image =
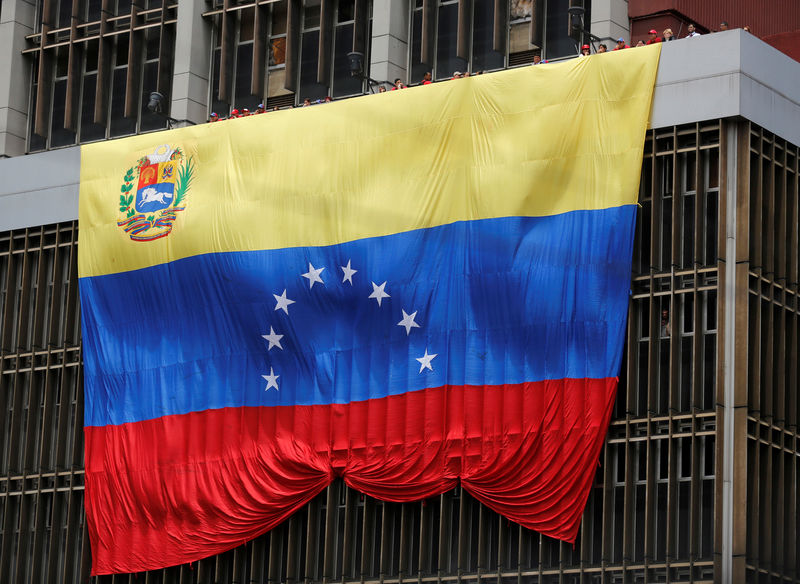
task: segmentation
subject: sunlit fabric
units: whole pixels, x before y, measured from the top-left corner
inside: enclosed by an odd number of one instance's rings
[[[399,502],[425,499],[460,484],[484,504],[525,526],[566,541],[575,541],[614,400],[625,333],[638,180],[659,51],[658,46],[479,76],[328,104],[84,146],[82,150],[79,263],[85,370],[86,504],[94,574],[143,571],[193,561],[231,549],[275,527],[338,477],[370,497]]]

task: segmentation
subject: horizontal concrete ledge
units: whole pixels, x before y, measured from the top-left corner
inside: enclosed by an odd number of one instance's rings
[[[716,119],[740,116],[753,122],[796,145],[800,144],[800,64],[741,29],[663,44],[651,116],[651,127],[657,128]],[[0,160],[0,175],[4,177],[0,185],[0,231],[77,219],[78,212],[78,187],[80,168],[80,147],[63,149]],[[381,67],[389,78],[405,76],[405,68],[389,60],[371,64],[374,70]],[[179,105],[200,110],[202,104],[185,98]]]
[[[800,85],[796,82],[800,77],[800,64],[742,29],[737,29],[663,44],[652,108],[651,127],[655,128],[725,117],[738,116],[748,119],[794,144],[800,144]]]
[[[22,228],[77,219],[78,210],[78,199],[80,172],[80,147],[72,147],[0,160],[0,175],[3,179],[0,183],[0,231]]]

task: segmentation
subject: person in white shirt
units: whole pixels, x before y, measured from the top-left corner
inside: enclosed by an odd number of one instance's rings
[[[687,28],[688,32],[687,37],[685,38],[690,38],[702,35],[696,31],[694,24],[690,23]]]

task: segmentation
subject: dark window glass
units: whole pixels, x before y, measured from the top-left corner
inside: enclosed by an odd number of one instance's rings
[[[306,30],[320,26],[320,6],[318,5],[316,6],[306,6],[304,14],[304,29]]]
[[[86,42],[84,54],[85,56],[85,71],[88,72],[97,71],[98,61],[98,41],[96,40]]]
[[[126,85],[127,67],[114,69],[113,74],[111,109],[111,119],[110,136],[114,137],[133,134],[136,130],[136,118],[124,118],[125,89]]]
[[[164,117],[155,113],[150,111],[147,107],[147,100],[150,91],[156,87],[158,66],[158,62],[152,62],[144,64],[143,71],[143,86],[145,90],[143,94],[144,99],[141,100],[140,109],[141,122],[140,127],[141,131],[161,129],[166,127],[166,121]]]
[[[87,21],[90,22],[99,21],[101,17],[102,0],[87,0]]]
[[[638,211],[639,216],[637,220],[633,262],[634,275],[640,275],[649,273],[650,265],[651,213],[651,200],[645,200],[641,202]]]
[[[411,62],[409,83],[418,83],[422,81],[425,73],[431,71],[432,67],[421,62],[421,47],[422,25],[422,14],[421,10],[415,10],[412,15],[412,31],[411,54]]]
[[[666,536],[668,531],[667,522],[667,511],[668,507],[667,498],[667,483],[659,483],[656,485],[657,495],[657,502],[656,525],[654,530],[655,540],[654,551],[656,561],[662,561],[665,559],[666,541]]]
[[[240,42],[245,42],[253,40],[254,36],[254,8],[246,8],[239,11],[240,34],[239,39]]]
[[[271,31],[272,35],[284,34],[286,33],[287,19],[287,3],[283,2],[271,4]]]
[[[701,548],[701,559],[706,559],[710,560],[713,558],[714,538],[714,479],[708,479],[701,482],[702,488],[702,495],[701,532],[698,538]],[[714,437],[707,437],[712,439]]]
[[[650,345],[648,341],[640,341],[638,344],[638,362],[637,366],[638,376],[638,381],[636,389],[636,397],[634,405],[634,414],[639,417],[646,415],[647,410],[648,378],[649,369],[648,364],[649,358],[648,353]]]
[[[260,97],[251,95],[252,66],[253,50],[253,44],[244,44],[237,47],[237,57],[235,87],[235,97],[234,102],[236,107],[240,109],[247,108],[253,111],[260,101]]]
[[[219,99],[220,67],[221,49],[218,48],[214,50],[213,58],[212,77],[212,106],[211,111],[216,113],[221,117],[227,117],[229,108],[227,103]]]
[[[681,360],[680,365],[681,369],[680,392],[680,402],[679,407],[680,411],[690,411],[692,383],[692,362],[693,350],[692,352],[693,336],[682,336],[680,340],[681,344]]]
[[[457,4],[440,5],[437,25],[438,29],[436,59],[436,79],[446,79],[451,77],[455,71],[465,72],[466,68],[466,62],[456,56],[457,48],[457,18],[458,8]]]
[[[661,219],[661,269],[664,271],[669,271],[671,267],[672,255],[671,245],[672,241],[672,199],[666,197],[662,200]]]
[[[717,261],[718,249],[717,241],[718,233],[718,192],[713,191],[706,194],[706,201],[705,218],[706,226],[705,233],[706,237],[705,242],[705,264],[709,266],[716,265]]]
[[[473,35],[472,72],[502,68],[505,63],[503,55],[492,50],[493,40],[494,10],[494,0],[475,0],[474,8]]]
[[[624,519],[625,514],[624,503],[624,485],[614,487],[613,533],[612,548],[612,562],[617,563],[621,563],[622,559],[623,545]]]
[[[708,410],[713,410],[715,403],[716,358],[716,333],[705,334],[704,345],[704,358],[703,362],[704,378],[704,384],[703,409]]]
[[[341,23],[343,22],[352,21],[354,18],[354,12],[355,0],[340,0],[338,6],[338,11],[337,22]]]
[[[58,13],[58,18],[57,22],[59,28],[69,27],[71,24],[71,16],[72,0],[60,0],[59,4]]]
[[[147,7],[151,9],[155,8],[159,8],[162,7],[162,0],[148,0],[147,5]]]
[[[567,36],[568,30],[568,14],[569,0],[549,0],[547,4],[545,49],[546,53],[543,57],[547,59],[553,59],[578,54],[577,45],[573,39]]]
[[[29,152],[34,152],[44,150],[46,147],[46,139],[34,133],[32,129],[31,129],[30,138],[29,148]],[[33,121],[34,117],[31,115],[31,128],[33,127]],[[35,91],[36,87],[35,85],[32,90]]]
[[[66,46],[62,46],[57,49],[56,58],[55,77],[66,77],[68,73],[69,55],[69,48]]]
[[[129,33],[124,33],[117,36],[117,40],[115,65],[119,67],[127,65],[128,61],[129,39]]]
[[[118,0],[117,5],[117,16],[125,15],[129,14],[131,10],[131,0]]]
[[[691,515],[690,510],[690,483],[687,481],[680,481],[678,489],[678,502],[677,519],[678,527],[677,531],[678,547],[678,558],[688,558],[689,548]],[[690,456],[687,451],[683,456]]]
[[[352,49],[354,25],[352,24],[339,25],[336,29],[336,34],[333,67],[333,97],[337,97],[362,93],[363,89],[363,85],[361,79],[350,74],[349,65],[347,54]]]
[[[313,101],[324,98],[327,94],[326,88],[316,82],[317,73],[319,38],[319,30],[302,33],[302,41],[301,68],[299,90],[299,98],[301,101],[307,98]]]
[[[642,484],[637,484],[635,488],[635,498],[636,502],[634,522],[635,524],[634,561],[640,562],[644,559],[645,521],[646,485]]]
[[[146,31],[146,49],[145,60],[152,60],[157,59],[159,55],[160,35],[160,28],[151,28]]]
[[[682,222],[683,236],[681,242],[682,248],[682,267],[687,268],[692,268],[694,263],[695,221],[695,196],[692,194],[685,194],[682,199],[683,205]]]
[[[35,123],[35,114],[37,107],[37,100],[38,86],[37,82],[38,76],[39,55],[33,61],[30,80],[31,90],[31,98],[30,107],[31,114],[28,119],[29,126],[28,133],[29,138],[28,151],[36,151],[46,148],[46,141],[34,133]],[[0,293],[1,298],[3,293]]]
[[[64,129],[64,122],[65,104],[67,79],[55,81],[52,106],[51,129],[51,147],[66,146],[75,142],[75,136],[74,132]]]
[[[97,73],[92,73],[84,75],[81,113],[80,142],[86,142],[98,140],[105,138],[105,126],[101,124],[97,124],[93,123],[95,103],[95,97],[97,77]]]

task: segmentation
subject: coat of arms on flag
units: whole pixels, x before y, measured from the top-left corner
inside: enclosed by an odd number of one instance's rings
[[[194,168],[191,157],[186,158],[180,148],[171,148],[167,143],[155,148],[153,153],[140,159],[135,167],[129,168],[124,176],[119,203],[120,219],[116,222],[133,241],[143,242],[155,240],[170,235],[177,217],[177,213],[185,209],[186,195],[190,185]]]

